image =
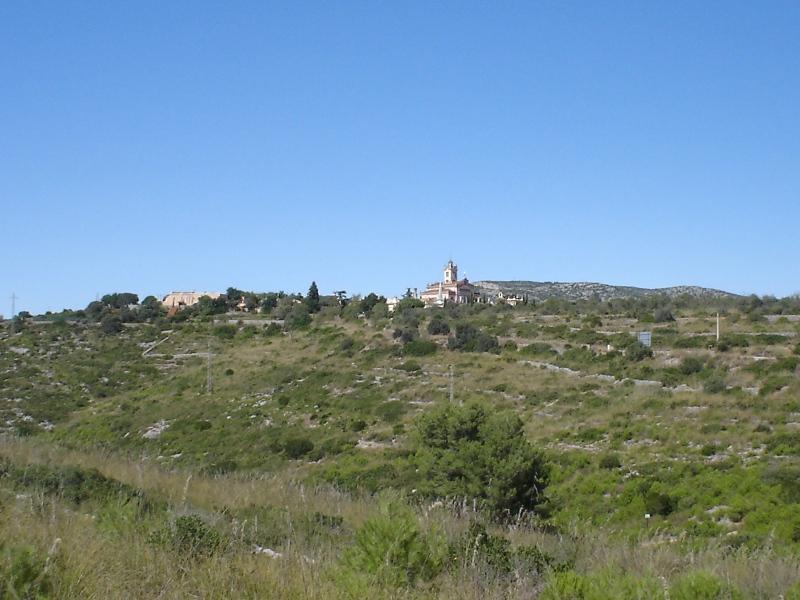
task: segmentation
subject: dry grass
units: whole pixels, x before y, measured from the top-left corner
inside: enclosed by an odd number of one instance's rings
[[[0,530],[4,539],[33,545],[43,554],[49,554],[57,572],[55,596],[61,598],[346,598],[333,575],[348,538],[319,545],[293,531],[279,549],[284,556],[274,559],[240,546],[210,557],[189,559],[148,542],[146,522],[130,529],[110,531],[98,524],[96,515],[72,508],[59,501],[32,494],[14,494],[6,491],[2,496]],[[245,478],[192,476],[180,471],[166,471],[145,461],[133,461],[108,454],[77,452],[26,440],[5,439],[1,454],[18,464],[74,465],[101,470],[103,474],[137,487],[170,503],[173,511],[194,510],[217,516],[229,509],[265,504],[285,508],[291,520],[317,511],[342,517],[349,527],[357,527],[378,510],[373,498],[349,495],[329,487],[308,487],[295,483],[284,475]],[[668,582],[680,574],[699,569],[708,571],[735,585],[748,598],[776,598],[800,578],[800,563],[796,556],[767,548],[732,551],[713,545],[694,550],[656,537],[625,541],[596,527],[588,531],[578,527],[558,536],[524,524],[496,530],[509,538],[514,546],[533,545],[558,558],[572,557],[577,572],[590,573],[608,569],[634,576],[653,576]],[[398,598],[534,599],[546,581],[546,575],[522,574],[501,577],[486,566],[465,560],[460,568],[443,573],[429,586],[398,590],[374,589],[371,598]],[[424,531],[437,526],[451,541],[463,534],[472,516],[441,508],[418,507],[418,517]]]

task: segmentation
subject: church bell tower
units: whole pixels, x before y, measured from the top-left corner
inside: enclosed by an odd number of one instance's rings
[[[444,269],[444,284],[451,284],[457,282],[457,275],[458,269],[457,265],[450,259]]]

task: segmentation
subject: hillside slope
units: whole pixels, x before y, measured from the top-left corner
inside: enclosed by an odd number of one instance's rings
[[[367,311],[326,306],[301,328],[267,327],[272,315],[202,316],[128,324],[117,331],[89,321],[33,323],[0,328],[0,509],[0,539],[20,540],[20,553],[33,546],[44,565],[55,537],[64,543],[51,579],[55,597],[256,597],[266,588],[285,598],[555,598],[565,579],[604,590],[598,597],[630,597],[677,598],[685,585],[731,586],[729,597],[790,598],[800,577],[800,434],[800,324],[784,315],[772,320],[734,309],[723,315],[721,340],[714,339],[716,306],[675,310],[675,321],[643,324],[636,306],[622,313],[554,314],[544,305],[451,305],[441,309],[407,308],[390,317],[381,302]],[[373,548],[381,560],[398,530],[415,544],[426,536],[436,562],[425,567],[428,581],[361,579],[362,564],[346,558]],[[548,477],[541,496],[517,510],[492,511],[492,504],[516,499],[518,467],[536,467],[535,461],[514,460],[527,445],[541,452]],[[424,547],[398,559],[401,574],[429,551]],[[653,331],[652,351],[634,342],[643,325]],[[618,580],[646,591],[632,597],[615,588]],[[497,478],[479,477],[490,467]],[[402,507],[388,512],[391,498]]]
[[[683,295],[704,298],[718,298],[725,297],[734,298],[738,295],[726,291],[697,286],[675,286],[663,288],[644,288],[629,286],[620,286],[591,282],[542,282],[515,280],[510,281],[486,280],[474,282],[481,292],[490,296],[495,296],[500,292],[509,295],[517,294],[526,296],[530,299],[541,301],[551,298],[573,300],[587,300],[593,298],[599,298],[603,301],[622,298],[637,298],[656,295],[665,295],[669,297],[677,297]]]

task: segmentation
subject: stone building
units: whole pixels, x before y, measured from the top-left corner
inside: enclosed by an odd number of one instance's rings
[[[189,292],[172,292],[163,297],[161,302],[164,307],[168,309],[179,309],[194,305],[198,302],[201,297],[206,296],[214,300],[222,295],[217,292],[199,292],[191,291]]]
[[[462,304],[474,302],[478,299],[479,295],[475,287],[466,278],[458,280],[458,267],[451,259],[445,266],[443,270],[443,277],[442,281],[428,284],[427,288],[421,293],[420,298],[427,306],[441,306],[449,302]]]

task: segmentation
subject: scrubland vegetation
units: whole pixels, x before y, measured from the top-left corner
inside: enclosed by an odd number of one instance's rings
[[[118,598],[153,597],[322,598],[800,598],[800,338],[799,301],[764,298],[667,298],[504,305],[474,305],[427,309],[407,298],[393,315],[375,294],[344,305],[314,292],[305,296],[234,291],[169,317],[152,301],[115,293],[81,311],[13,320],[0,331],[0,597]],[[637,343],[635,333],[653,331],[652,349]],[[230,313],[243,297],[251,313]],[[723,334],[717,341],[714,328],[719,310]]]

